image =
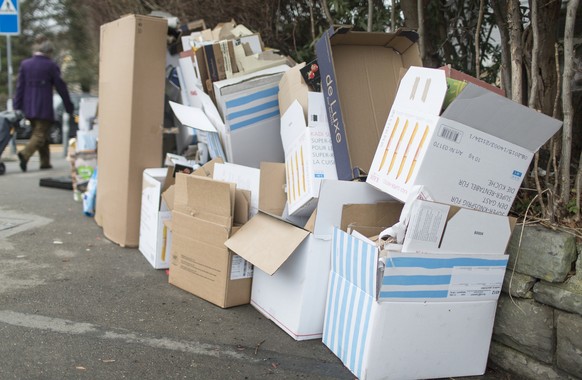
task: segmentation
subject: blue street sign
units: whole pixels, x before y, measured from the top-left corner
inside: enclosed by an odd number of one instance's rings
[[[20,26],[19,7],[18,0],[0,0],[0,35],[20,35]]]

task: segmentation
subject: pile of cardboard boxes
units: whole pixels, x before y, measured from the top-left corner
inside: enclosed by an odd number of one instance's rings
[[[507,215],[535,152],[559,129],[562,123],[503,97],[495,88],[453,70],[422,68],[415,33],[406,29],[391,33],[355,32],[348,28],[330,28],[316,43],[317,62],[297,64],[263,47],[260,36],[233,22],[184,35],[180,63],[183,100],[171,106],[183,126],[190,127],[208,149],[208,160],[201,157],[193,162],[175,155],[162,162],[160,121],[163,105],[164,20],[151,17],[127,16],[102,27],[99,150],[99,174],[96,217],[108,238],[123,246],[137,246],[154,268],[169,268],[169,283],[223,308],[249,303],[297,340],[320,339],[359,378],[428,378],[479,375],[485,371],[496,306],[508,259],[504,251],[516,221]],[[118,32],[132,38],[118,39]]]

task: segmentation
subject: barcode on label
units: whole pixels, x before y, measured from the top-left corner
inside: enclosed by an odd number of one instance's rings
[[[457,142],[459,142],[460,138],[463,134],[461,132],[452,128],[445,126],[441,126],[441,129],[439,133],[439,137],[441,137],[450,141]]]

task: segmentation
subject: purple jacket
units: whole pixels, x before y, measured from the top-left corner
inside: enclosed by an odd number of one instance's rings
[[[37,54],[23,61],[20,65],[15,95],[13,101],[13,108],[16,110],[21,110],[27,119],[40,119],[54,121],[53,96],[53,86],[63,100],[63,104],[67,113],[74,113],[74,107],[70,99],[69,93],[66,84],[61,77],[60,69],[54,61],[46,56]]]

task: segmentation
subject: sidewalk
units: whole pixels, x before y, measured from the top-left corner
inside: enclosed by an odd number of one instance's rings
[[[17,160],[10,160],[9,146],[3,158],[7,168],[6,174],[0,177],[0,337],[0,379],[205,379],[351,379],[355,378],[319,340],[297,342],[249,305],[226,309],[221,309],[169,284],[166,271],[153,269],[137,249],[122,248],[104,238],[101,230],[92,219],[83,215],[81,203],[74,201],[72,191],[38,186],[40,178],[69,176],[69,167],[61,146],[52,146],[52,171],[38,170],[38,155],[33,156],[25,174],[20,171]],[[503,375],[491,371],[474,379],[508,379]]]

